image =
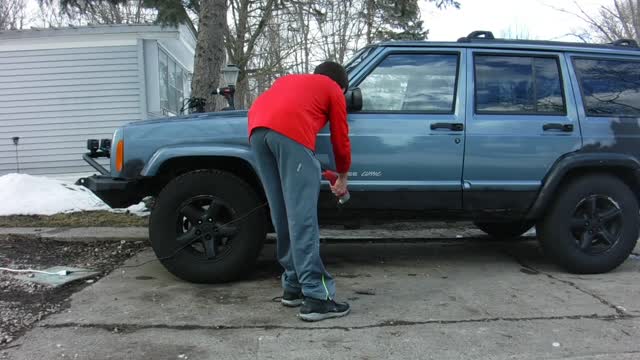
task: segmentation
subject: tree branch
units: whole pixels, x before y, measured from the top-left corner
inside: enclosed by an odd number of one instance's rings
[[[245,53],[248,56],[244,59],[242,59],[242,65],[245,67],[249,59],[248,58],[253,52],[254,47],[257,40],[262,33],[267,23],[271,16],[273,9],[274,4],[274,0],[267,0],[262,18],[259,22],[256,29],[251,36],[249,40],[247,45],[247,49]]]

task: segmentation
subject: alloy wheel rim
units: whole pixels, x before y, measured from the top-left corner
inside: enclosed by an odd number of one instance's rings
[[[202,259],[210,260],[222,257],[230,251],[234,239],[240,230],[236,224],[229,223],[235,216],[235,210],[221,199],[210,195],[200,195],[188,199],[179,206],[176,221],[176,241],[178,246],[184,248]]]
[[[623,226],[622,211],[618,203],[610,197],[601,195],[590,195],[579,202],[575,209],[571,220],[570,229],[577,246],[582,252],[593,255],[603,253],[607,251],[617,244],[621,236]]]

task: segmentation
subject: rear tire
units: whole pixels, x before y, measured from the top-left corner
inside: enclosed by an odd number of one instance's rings
[[[639,208],[636,196],[626,184],[616,177],[602,174],[594,174],[574,179],[559,190],[556,201],[552,205],[538,226],[540,243],[545,251],[555,263],[573,273],[591,274],[608,272],[623,263],[631,253],[637,242],[639,231]]]
[[[184,174],[170,181],[158,195],[150,218],[149,233],[152,246],[155,253],[169,272],[186,281],[198,283],[213,283],[233,281],[250,273],[261,250],[266,234],[267,216],[265,207],[260,207],[262,202],[253,189],[242,179],[230,173],[216,170],[199,170]]]
[[[528,231],[532,226],[530,223],[518,222],[474,222],[474,225],[487,234],[496,239],[503,240],[508,240],[513,239],[519,237]]]

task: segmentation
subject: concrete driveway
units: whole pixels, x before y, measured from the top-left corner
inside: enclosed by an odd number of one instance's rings
[[[339,298],[351,302],[353,311],[349,317],[308,324],[296,318],[296,310],[283,307],[273,299],[281,294],[278,277],[280,271],[273,257],[274,245],[267,245],[257,271],[251,279],[233,284],[215,285],[197,285],[183,282],[173,277],[157,262],[133,268],[122,268],[73,296],[69,310],[50,317],[13,344],[3,357],[11,359],[412,359],[640,359],[640,286],[637,279],[640,263],[637,256],[630,257],[620,269],[607,274],[588,276],[569,275],[542,258],[535,240],[500,243],[483,238],[464,238],[405,243],[323,243],[323,254],[329,270],[337,278]],[[155,257],[148,249],[125,265],[135,265]]]

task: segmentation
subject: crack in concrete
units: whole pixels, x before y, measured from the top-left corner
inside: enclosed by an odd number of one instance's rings
[[[106,323],[79,323],[71,322],[55,324],[43,324],[38,327],[49,329],[74,328],[95,328],[117,333],[130,333],[150,329],[181,330],[274,330],[341,330],[346,331],[376,328],[408,326],[427,325],[433,324],[437,325],[460,324],[472,323],[511,322],[562,320],[595,320],[610,321],[639,318],[640,315],[608,315],[590,314],[585,315],[546,316],[534,317],[502,317],[471,319],[447,320],[427,320],[421,321],[389,320],[374,324],[354,326],[297,326],[275,325],[240,325],[236,326],[222,325],[206,325],[186,324],[182,325],[160,324],[134,324],[116,323],[112,324]]]
[[[573,282],[568,280],[561,279],[547,273],[541,272],[541,273],[554,280],[561,282],[570,286],[594,298],[600,302],[604,305],[609,307],[615,311],[618,316],[624,316],[631,315],[623,308],[612,303],[603,297],[599,295],[587,290],[582,288]]]
[[[599,358],[602,356],[607,356],[606,358],[614,359],[618,357],[615,356],[640,354],[640,350],[636,351],[631,350],[633,351],[613,352],[599,353],[595,353],[576,355],[564,356],[560,358],[548,358],[551,360],[573,360],[571,359],[579,360],[583,360],[586,358],[590,358],[595,357]]]
[[[511,257],[521,266],[529,271],[538,273],[544,275],[549,278],[556,281],[566,284],[583,293],[592,297],[597,300],[604,305],[614,310],[619,317],[623,317],[632,316],[623,308],[612,303],[603,297],[588,290],[581,287],[575,283],[569,280],[565,280],[548,273],[535,268],[531,266],[526,263],[516,255],[512,254],[507,251],[504,252]]]

